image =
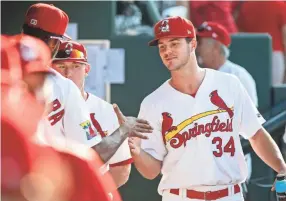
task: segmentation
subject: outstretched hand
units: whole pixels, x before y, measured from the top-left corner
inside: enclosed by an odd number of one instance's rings
[[[124,132],[128,132],[128,137],[137,137],[143,139],[148,139],[148,136],[144,134],[148,133],[152,133],[153,132],[153,128],[150,125],[148,121],[142,119],[138,119],[134,117],[127,117],[120,111],[119,107],[115,104],[113,104],[114,110],[117,116],[120,127]]]
[[[126,118],[124,114],[122,113],[117,104],[113,104],[113,106],[114,112],[115,112],[118,119],[119,126],[120,125],[122,125],[126,120]]]

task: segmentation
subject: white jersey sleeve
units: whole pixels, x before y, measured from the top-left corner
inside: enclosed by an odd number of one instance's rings
[[[161,123],[158,121],[162,118],[155,115],[160,113],[156,112],[151,102],[147,102],[146,99],[142,102],[140,109],[140,111],[138,117],[139,118],[147,120],[153,128],[153,133],[148,134],[149,139],[143,140],[141,142],[141,148],[146,152],[158,160],[163,161],[164,158],[167,153],[167,150],[163,141],[162,135],[161,132]]]
[[[258,110],[249,96],[249,95],[244,87],[240,81],[238,79],[238,86],[237,88],[239,97],[236,99],[239,101],[238,104],[241,104],[240,119],[240,127],[239,131],[242,136],[246,139],[248,139],[255,135],[256,132],[261,128],[262,128],[262,124],[266,121],[265,120],[259,112]]]
[[[89,112],[88,108],[78,89],[72,81],[70,85],[70,90],[68,94],[68,97],[66,101],[65,114],[63,118],[63,125],[65,132],[66,137],[70,138],[80,143],[86,144],[90,147],[91,147],[97,144],[101,141],[101,136],[96,132],[92,129],[91,124]]]

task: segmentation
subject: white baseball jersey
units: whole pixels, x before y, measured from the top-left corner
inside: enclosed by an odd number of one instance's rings
[[[244,68],[228,60],[217,70],[223,72],[235,75],[240,81],[245,88],[253,102],[257,107],[258,105],[258,101],[257,94],[256,85],[255,81],[248,71]]]
[[[90,114],[91,121],[93,128],[102,136],[100,137],[105,137],[108,135],[112,134],[119,126],[118,119],[111,104],[92,94],[88,93],[88,96],[86,101],[86,105],[87,103]],[[128,143],[128,142],[127,138],[108,162],[109,166],[112,167],[124,165],[132,163],[132,159]]]
[[[145,119],[150,122],[154,129],[153,133],[148,135],[150,139],[142,140],[142,146],[144,150],[155,158],[163,162],[161,173],[164,174],[157,190],[161,196],[164,189],[181,188],[189,188],[207,185],[220,185],[235,184],[243,182],[247,175],[247,169],[242,148],[240,141],[239,133],[246,139],[250,138],[262,127],[261,124],[265,121],[259,113],[241,83],[235,76],[208,69],[206,69],[206,75],[195,97],[182,93],[171,87],[168,80],[156,90],[144,99],[140,109],[139,118]]]
[[[84,100],[81,95],[79,90],[75,84],[70,80],[63,77],[59,73],[52,69],[55,75],[49,75],[46,80],[44,87],[51,92],[48,97],[49,109],[48,114],[44,121],[44,129],[48,132],[45,132],[45,136],[38,137],[42,140],[44,139],[47,143],[51,143],[59,137],[64,137],[69,140],[84,144],[91,147],[97,144],[101,141],[101,137],[91,126],[90,116],[86,105]]]

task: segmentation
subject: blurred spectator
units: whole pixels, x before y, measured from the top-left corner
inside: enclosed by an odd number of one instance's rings
[[[233,6],[231,1],[177,1],[177,5],[182,5],[188,8],[188,12],[191,20],[195,27],[197,27],[203,23],[205,21],[211,21],[219,23],[223,25],[230,33],[234,33],[237,32],[237,29],[234,18],[233,19],[232,12]]]
[[[283,82],[285,71],[285,60],[284,56],[286,55],[286,3],[279,1],[267,1],[263,2],[257,1],[248,1],[244,2],[240,5],[240,9],[238,13],[237,24],[239,31],[243,32],[260,33],[269,33],[272,37],[272,46],[273,50],[272,61],[272,85],[282,84]]]
[[[137,26],[141,24],[142,14],[139,8],[135,5],[133,1],[118,1],[117,4],[117,8],[116,25],[116,30],[118,30],[118,32],[122,32],[127,29],[130,28]]]
[[[237,76],[246,89],[250,97],[255,105],[258,106],[257,94],[255,81],[251,75],[242,67],[228,60],[230,52],[228,48],[231,43],[231,38],[229,33],[226,28],[219,24],[215,22],[205,22],[197,29],[198,43],[198,49],[197,47],[198,55],[198,61],[205,67],[221,71],[222,72],[229,73]]]
[[[170,0],[166,1],[155,1],[156,4],[159,12],[162,14],[164,10],[165,10],[171,7],[175,7],[177,3],[177,1],[175,0]]]
[[[142,20],[148,21],[149,20],[149,16],[145,15],[143,19],[142,14],[143,12],[144,14],[145,9],[141,10],[143,6],[144,9],[145,2],[124,1],[118,1],[116,5],[117,5],[117,8],[115,20],[115,30],[116,34],[121,35],[138,35],[143,34],[152,35],[152,27],[147,25],[143,25],[143,24]]]

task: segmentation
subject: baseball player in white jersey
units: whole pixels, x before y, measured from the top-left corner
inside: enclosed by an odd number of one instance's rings
[[[85,101],[86,102],[81,104],[87,104],[90,116],[92,127],[95,130],[99,133],[101,137],[105,137],[109,135],[115,131],[119,126],[119,122],[112,105],[109,103],[92,94],[85,91],[84,86],[85,78],[89,72],[90,68],[90,65],[87,60],[87,54],[86,50],[82,44],[72,41],[68,41],[62,43],[57,54],[53,60],[53,68],[65,77],[71,80],[78,86]],[[127,182],[130,172],[132,160],[127,140],[126,140],[117,151],[113,157],[107,162],[107,171],[108,168],[116,183],[119,188],[122,185]]]
[[[250,141],[253,149],[261,159],[277,172],[285,173],[286,167],[278,147],[267,132],[262,126],[264,120],[255,107],[239,80],[235,76],[208,69],[203,69],[198,66],[196,58],[195,51],[197,45],[195,29],[190,21],[180,17],[170,17],[160,21],[154,26],[155,39],[148,44],[152,46],[158,46],[160,56],[164,64],[171,73],[171,78],[144,99],[141,105],[139,116],[149,121],[154,129],[148,140],[142,140],[141,144],[133,138],[128,139],[135,166],[146,179],[153,179],[161,172],[163,176],[159,185],[158,191],[164,201],[184,201],[191,200],[195,201],[206,200],[233,201],[243,200],[240,184],[247,178],[247,169],[240,140],[239,134]]]
[[[102,140],[102,139],[98,131],[92,128],[90,118],[89,110],[76,85],[70,80],[62,76],[53,70],[54,74],[48,76],[42,90],[49,90],[50,94],[47,98],[50,105],[49,109],[47,112],[47,118],[40,124],[40,128],[44,127],[48,131],[43,139],[50,143],[56,143],[55,138],[56,137],[64,136],[67,140],[72,140],[86,145],[94,149],[102,159],[104,163],[108,161],[127,138],[129,136],[136,136],[140,138],[149,138],[141,133],[145,131],[150,132],[152,129],[146,121],[134,118],[135,117],[125,117],[121,112],[117,106],[115,106],[114,110],[118,118],[122,120],[122,124],[109,136]],[[67,39],[65,33],[69,20],[69,19],[66,13],[60,9],[52,5],[41,3],[31,5],[26,14],[22,32],[25,34],[38,38],[44,41],[49,47],[53,56],[57,54],[61,39]],[[33,52],[27,52],[26,48],[21,47],[23,52],[29,57],[35,56]],[[67,53],[73,53],[72,51]]]

